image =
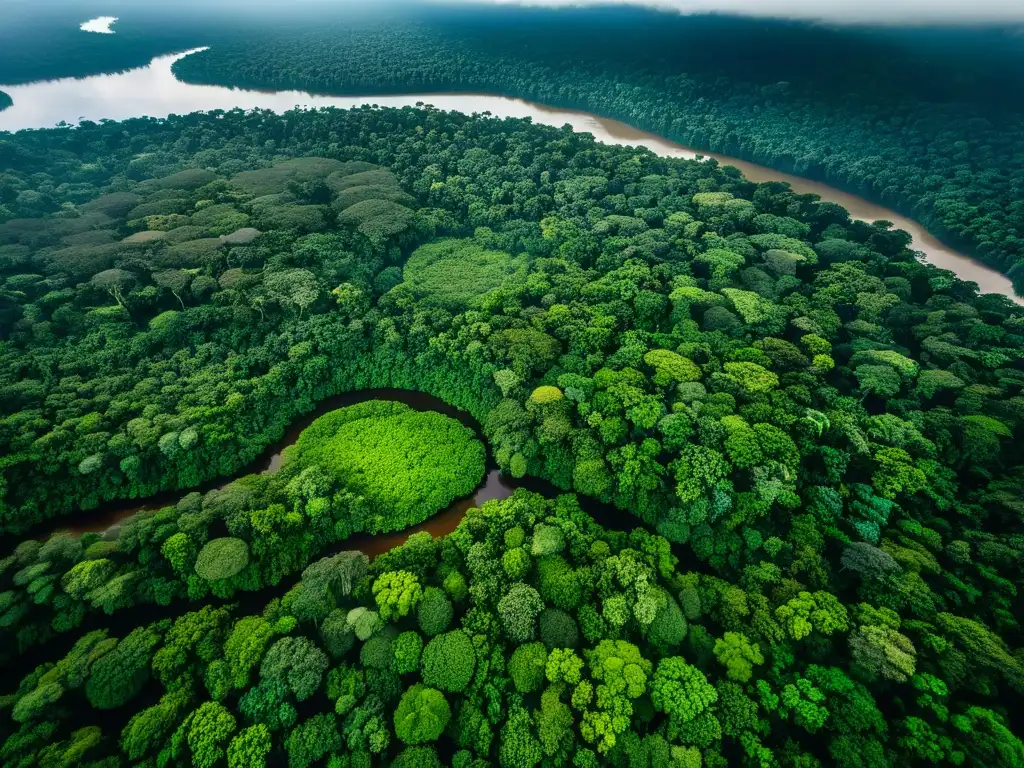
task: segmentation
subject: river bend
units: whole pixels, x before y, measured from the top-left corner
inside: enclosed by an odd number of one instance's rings
[[[955,272],[960,279],[977,283],[982,293],[999,293],[1024,306],[1024,299],[1016,296],[1010,280],[1000,272],[943,244],[916,222],[892,210],[826,184],[780,172],[735,158],[693,149],[619,122],[578,111],[558,109],[520,99],[480,93],[428,93],[401,95],[328,96],[299,91],[260,91],[180,82],[172,72],[173,63],[204,48],[156,57],[148,66],[117,73],[0,87],[12,97],[14,105],[0,113],[0,131],[51,127],[63,121],[72,125],[81,120],[124,119],[143,116],[160,117],[197,111],[262,108],[282,112],[298,106],[351,108],[371,104],[387,107],[402,107],[428,103],[438,108],[471,114],[487,112],[497,117],[531,118],[536,123],[559,127],[569,123],[576,131],[589,132],[602,143],[645,147],[662,156],[685,158],[708,157],[736,167],[752,182],[780,181],[789,183],[796,192],[816,194],[847,209],[854,218],[868,221],[887,220],[912,235],[914,247],[930,264]]]

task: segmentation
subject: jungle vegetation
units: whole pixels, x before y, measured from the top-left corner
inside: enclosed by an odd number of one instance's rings
[[[894,208],[1013,278],[1018,292],[1024,292],[1024,140],[1021,132],[1024,64],[1014,33],[985,29],[974,31],[848,29],[761,20],[683,16],[624,8],[558,11],[516,8],[408,9],[400,19],[305,23],[253,31],[261,42],[235,38],[177,62],[174,71],[185,81],[262,88],[298,88],[330,93],[413,93],[437,91],[486,91],[612,117],[698,149],[723,153],[826,182]]]
[[[43,7],[28,3],[13,7],[0,34],[0,84],[95,74],[145,65],[153,56],[209,45],[211,49],[177,62],[174,73],[188,82],[347,94],[487,91],[610,116],[701,150],[718,152],[823,181],[884,204],[918,220],[936,235],[1009,275],[1024,294],[1024,114],[1024,57],[1015,31],[988,27],[903,29],[843,27],[718,16],[686,16],[629,8],[573,9],[449,7],[413,2],[375,4],[372,9],[311,3],[265,4],[242,13],[232,3],[154,2],[142,7],[127,0],[75,3],[62,0]],[[84,34],[76,29],[84,13],[122,13],[115,35]]]
[[[34,538],[21,543],[5,562],[5,571],[25,565],[14,576],[4,601],[4,636],[0,651],[9,661],[60,634],[76,630],[87,620],[145,606],[169,606],[180,600],[197,601],[212,595],[222,599],[276,585],[296,574],[326,549],[357,534],[381,534],[414,526],[473,490],[484,475],[484,448],[469,429],[438,413],[417,413],[401,403],[370,401],[331,412],[315,421],[301,436],[276,473],[250,474],[206,494],[188,493],[172,505],[130,516],[115,534],[93,533],[77,536],[62,531],[41,543]]]
[[[373,512],[383,520],[396,521],[403,527],[419,522],[457,498],[468,495],[484,476],[485,450],[470,429],[439,413],[415,411],[403,404],[371,401],[338,410],[319,418],[303,431],[287,459],[304,467],[316,466],[365,500]]]
[[[730,168],[597,143],[569,130],[424,108],[285,113],[229,111],[18,133],[0,139],[7,220],[0,225],[0,491],[8,556],[0,561],[0,621],[6,665],[22,665],[3,692],[3,763],[14,765],[374,765],[859,766],[1020,764],[1022,500],[1019,433],[1024,417],[1024,310],[917,259],[905,234],[777,184],[751,184]],[[352,533],[402,529],[478,482],[484,450],[462,426],[391,404],[367,404],[316,420],[275,474],[249,475],[207,495],[186,492],[209,478],[233,476],[317,403],[339,392],[389,386],[424,391],[472,413],[505,474],[545,479],[568,493],[547,499],[524,492],[468,515],[456,533],[436,543],[421,536],[371,562],[341,550]],[[107,502],[177,489],[180,502],[133,518],[116,537],[58,535],[17,540],[30,526]],[[598,526],[583,510],[594,500],[617,508],[621,525]],[[444,467],[433,473],[395,473],[394,462],[416,454]]]

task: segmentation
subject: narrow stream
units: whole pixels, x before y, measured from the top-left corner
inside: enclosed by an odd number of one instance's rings
[[[471,415],[431,395],[411,390],[380,388],[340,394],[321,402],[317,408],[297,419],[282,438],[251,464],[229,479],[220,478],[197,489],[169,492],[147,500],[144,504],[112,502],[95,510],[72,513],[61,525],[46,520],[39,531],[19,536],[18,541],[33,536],[43,540],[54,533],[66,531],[79,535],[88,532],[106,533],[114,539],[124,521],[142,510],[164,508],[191,492],[221,487],[252,472],[273,472],[281,468],[281,451],[296,442],[300,434],[312,421],[330,411],[370,400],[399,401],[418,411],[435,411],[455,419],[472,430],[487,449],[488,462],[486,476],[472,494],[457,500],[422,523],[400,531],[378,534],[357,534],[313,555],[310,562],[345,551],[359,550],[372,559],[404,543],[413,534],[425,531],[438,539],[454,531],[470,509],[480,507],[485,501],[508,498],[520,487],[551,499],[565,492],[547,481],[533,478],[514,479],[503,475],[496,466],[479,424]],[[279,583],[254,590],[236,592],[229,600],[208,597],[198,601],[175,601],[169,605],[146,603],[109,615],[91,611],[74,635],[60,633],[18,657],[19,663],[30,669],[45,660],[61,657],[81,633],[103,628],[120,637],[137,627],[210,604],[237,603],[241,614],[260,612],[271,597],[284,595],[302,577],[299,570],[286,576]],[[625,531],[649,527],[636,517],[610,505],[578,494],[579,505],[603,528]],[[680,544],[672,544],[673,553],[692,570],[706,570],[706,564],[693,560]],[[13,545],[17,542],[12,539],[3,543]]]
[[[387,388],[379,388],[345,393],[328,398],[318,404],[316,408],[296,419],[282,438],[264,451],[258,458],[229,478],[219,478],[209,481],[194,489],[162,492],[143,500],[121,500],[103,504],[95,509],[73,512],[61,521],[43,521],[41,529],[27,534],[45,537],[58,530],[80,535],[89,532],[102,533],[113,538],[124,521],[141,511],[159,509],[173,505],[182,497],[197,490],[203,492],[223,487],[238,478],[255,473],[275,473],[282,467],[282,451],[297,441],[303,430],[319,417],[334,410],[370,400],[378,400],[400,402],[418,411],[435,411],[454,419],[475,432],[477,438],[486,445],[479,424],[466,412],[452,406],[440,399],[415,391]],[[472,495],[455,501],[450,506],[414,528],[377,537],[360,536],[367,550],[374,549],[372,556],[395,546],[418,530],[429,530],[437,536],[452,532],[468,509],[492,498],[507,498],[515,488],[508,479],[502,477],[489,456],[487,475]],[[386,546],[380,547],[369,542],[378,538],[394,540]]]
[[[259,615],[272,598],[284,596],[301,578],[301,570],[284,577],[279,583],[254,590],[237,592],[229,599],[208,596],[200,600],[174,601],[168,605],[145,603],[109,615],[91,610],[74,632],[60,633],[34,645],[15,659],[20,668],[27,670],[64,656],[79,637],[90,631],[105,629],[114,637],[123,637],[136,628],[198,610],[205,606],[235,605],[234,616]],[[325,551],[313,554],[310,563],[346,551],[359,550],[372,559],[402,544],[413,534],[426,530],[436,539],[453,532],[469,510],[490,500],[507,498],[518,488],[525,488],[551,499],[564,492],[545,481],[533,479],[514,480],[505,476],[494,466],[488,449],[488,470],[484,480],[472,494],[456,501],[423,523],[401,531],[376,535],[360,534],[338,542]],[[328,411],[372,399],[402,402],[417,410],[433,410],[454,418],[474,431],[485,444],[479,425],[470,415],[432,396],[410,390],[376,389],[343,394],[326,400],[314,411],[297,420],[285,437],[253,464],[273,472],[280,468],[280,451],[295,442],[303,429],[314,419]],[[170,499],[165,503],[150,502],[146,507],[113,507],[81,514],[73,527],[60,529],[78,532],[109,529],[113,535],[125,519],[141,509],[168,505],[175,500]],[[646,526],[636,517],[586,497],[578,496],[581,505],[602,527],[627,531]],[[123,709],[111,711],[85,709],[77,726],[99,725],[106,731],[116,733],[122,730],[130,714]],[[672,544],[672,550],[688,570],[708,571],[707,566],[687,555],[682,545]],[[153,687],[147,687],[147,692],[138,699],[137,711],[158,701]],[[10,691],[17,675],[4,690]],[[249,470],[242,470],[237,477],[247,474]],[[226,484],[222,479],[214,485]]]
[[[156,57],[148,66],[117,73],[0,87],[12,97],[14,105],[0,113],[0,131],[51,127],[63,121],[72,125],[81,120],[122,119],[145,116],[160,117],[197,111],[264,108],[280,112],[296,107],[327,107],[351,108],[371,104],[387,107],[401,107],[427,103],[440,109],[468,113],[489,113],[497,117],[531,118],[536,123],[559,127],[569,123],[576,131],[589,132],[602,143],[645,147],[662,156],[685,158],[708,157],[738,168],[751,182],[780,181],[789,183],[797,193],[812,193],[846,208],[854,218],[867,221],[886,220],[913,236],[912,247],[924,254],[926,261],[954,272],[960,279],[977,283],[982,293],[1000,293],[1023,305],[1024,299],[1015,295],[1010,279],[996,270],[943,244],[916,222],[892,210],[829,185],[780,172],[753,163],[684,146],[617,121],[579,111],[559,109],[519,99],[481,93],[426,93],[402,95],[327,96],[298,91],[260,91],[180,82],[172,72],[174,61],[207,49],[198,49]]]
[[[124,522],[139,512],[171,506],[184,496],[197,490],[202,492],[222,487],[236,479],[254,473],[272,473],[281,469],[283,450],[296,442],[303,430],[319,417],[333,410],[371,400],[400,402],[418,411],[435,411],[454,419],[473,431],[489,452],[486,476],[471,495],[453,501],[449,506],[417,525],[398,531],[374,535],[359,534],[337,544],[338,550],[360,550],[372,558],[402,544],[413,534],[425,531],[437,539],[454,531],[469,509],[478,507],[488,500],[508,498],[518,488],[525,488],[551,498],[564,491],[545,481],[532,478],[515,479],[502,474],[495,463],[479,423],[469,414],[431,395],[410,390],[379,388],[341,394],[324,400],[313,410],[297,419],[278,442],[267,448],[261,456],[230,478],[218,478],[195,489],[164,492],[140,502],[123,500],[104,504],[93,510],[75,512],[58,521],[44,521],[37,530],[20,535],[19,539],[33,537],[44,539],[61,530],[78,535],[92,532],[115,538]],[[629,530],[641,524],[635,517],[612,506],[580,496],[580,503],[598,523],[610,528]]]

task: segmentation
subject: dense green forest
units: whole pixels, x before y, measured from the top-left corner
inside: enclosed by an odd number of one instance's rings
[[[0,139],[4,220],[0,227],[0,518],[10,554],[0,561],[0,654],[25,677],[3,687],[3,764],[55,766],[439,765],[791,766],[1022,765],[1020,709],[1024,681],[1019,594],[1024,541],[1019,433],[1024,417],[1024,309],[914,258],[907,235],[776,184],[750,184],[732,169],[601,144],[570,130],[427,109],[286,112],[232,111],[23,132]],[[351,535],[405,529],[474,487],[483,472],[484,447],[453,419],[374,402],[320,416],[303,433],[278,472],[244,477],[203,495],[188,489],[238,472],[320,401],[341,392],[389,386],[424,391],[472,413],[497,465],[511,477],[541,478],[570,493],[546,499],[523,491],[468,515],[455,533],[436,543],[422,535],[371,562],[344,548]],[[114,501],[182,489],[180,502],[130,519],[117,534],[17,539],[38,522]],[[615,507],[621,524],[599,527],[582,509],[597,500]]]
[[[12,102],[11,98],[6,92],[0,91],[0,110],[4,109],[11,106]]]
[[[276,585],[296,574],[330,546],[359,534],[376,535],[415,526],[454,500],[470,493],[484,475],[484,448],[469,429],[440,414],[416,412],[399,403],[370,401],[329,413],[304,430],[300,441],[279,472],[249,475],[206,494],[190,493],[166,508],[142,512],[127,519],[118,533],[74,535],[62,532],[41,543],[33,538],[23,542],[5,563],[6,575],[26,564],[5,595],[3,622],[7,628],[0,651],[7,660],[29,653],[38,644],[80,628],[84,622],[138,607],[166,607],[182,600],[200,600],[212,595],[222,599]],[[337,442],[349,452],[323,454],[318,450]]]
[[[830,29],[815,25],[722,18],[689,17],[621,9],[562,12],[518,8],[445,12],[410,9],[404,18],[375,22],[295,22],[253,32],[257,40],[227,40],[175,64],[176,75],[190,82],[227,84],[258,88],[296,88],[335,93],[393,93],[461,90],[494,92],[612,117],[696,148],[715,151],[828,182],[894,208],[1009,275],[1024,293],[1024,118],[1021,111],[1024,64],[1013,36],[990,31],[953,33]]]
[[[177,62],[175,72],[186,81],[260,88],[293,88],[345,94],[473,90],[495,92],[613,117],[702,150],[715,151],[827,182],[899,210],[949,242],[1011,276],[1024,294],[1024,118],[1024,55],[1013,30],[849,28],[722,16],[688,16],[625,8],[561,10],[474,7],[463,9],[395,2],[370,9],[322,5],[264,6],[241,13],[233,5],[155,2],[142,7],[130,0],[83,3],[56,2],[42,10],[27,1],[14,5],[0,33],[0,84],[93,74],[141,66],[156,55],[208,45],[212,49]],[[115,35],[83,34],[76,27],[86,13],[121,13]]]

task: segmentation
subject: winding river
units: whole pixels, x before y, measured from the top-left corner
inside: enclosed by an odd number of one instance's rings
[[[558,109],[514,98],[476,93],[443,94],[435,93],[388,96],[322,96],[300,91],[257,91],[217,86],[188,84],[176,79],[171,70],[173,63],[199,49],[156,57],[148,66],[114,74],[36,82],[23,85],[1,86],[13,99],[14,105],[0,113],[0,131],[47,127],[63,122],[74,124],[80,120],[121,119],[142,116],[159,117],[196,111],[263,108],[281,112],[297,106],[349,108],[369,104],[396,108],[428,103],[440,109],[472,113],[489,113],[497,117],[532,118],[534,122],[559,127],[569,123],[575,130],[592,133],[597,140],[605,143],[645,147],[662,156],[686,158],[709,157],[738,168],[748,179],[756,182],[787,181],[797,193],[812,193],[846,208],[854,218],[868,221],[886,220],[913,235],[913,246],[932,264],[955,272],[961,279],[976,282],[983,293],[1000,293],[1023,305],[1024,298],[1016,297],[1009,279],[997,271],[946,246],[916,222],[886,208],[826,184],[783,173],[731,157],[695,150],[616,121],[577,111]]]
[[[330,411],[370,400],[401,402],[418,411],[435,411],[456,420],[471,430],[487,449],[487,469],[484,478],[471,494],[456,500],[420,524],[398,531],[374,535],[359,534],[339,543],[339,549],[360,550],[372,558],[402,544],[413,534],[424,531],[436,538],[452,533],[470,508],[475,508],[490,500],[507,498],[518,488],[525,488],[550,498],[564,492],[548,482],[533,478],[514,479],[502,474],[494,461],[479,423],[469,414],[436,397],[416,391],[390,388],[378,388],[345,393],[328,398],[293,423],[282,438],[231,479],[220,478],[205,483],[195,490],[206,491],[225,486],[234,479],[257,472],[270,473],[278,471],[282,465],[282,452],[297,441],[302,431],[316,419]],[[159,509],[174,504],[192,490],[162,492],[145,500],[108,502],[93,510],[77,512],[61,521],[43,521],[36,529],[18,537],[36,536],[43,540],[56,531],[66,531],[78,535],[93,532],[115,539],[123,522],[141,511]],[[606,527],[622,530],[629,530],[642,524],[637,518],[592,499],[580,497],[580,503],[595,520]]]
[[[415,391],[381,388],[340,394],[320,402],[315,409],[297,419],[289,428],[283,437],[247,466],[236,473],[233,478],[218,478],[203,484],[195,490],[203,492],[222,487],[236,478],[255,473],[275,473],[282,467],[282,452],[297,441],[302,431],[316,419],[330,411],[370,400],[401,402],[418,411],[435,411],[456,420],[473,431],[478,439],[487,446],[479,424],[466,412],[458,409],[438,398]],[[478,506],[489,500],[506,498],[523,484],[501,475],[488,450],[488,463],[485,477],[472,494],[456,500],[443,510],[418,525],[399,531],[374,536],[360,534],[344,542],[346,549],[358,549],[373,557],[403,543],[413,533],[427,531],[437,538],[453,531],[469,509]],[[56,530],[67,531],[79,535],[89,532],[101,533],[111,538],[116,536],[121,524],[138,512],[159,509],[174,504],[190,490],[162,492],[145,500],[108,502],[93,510],[80,511],[56,525]],[[55,520],[41,522],[39,530],[31,532],[46,537],[55,530]]]
[[[297,419],[280,440],[232,478],[213,480],[194,490],[203,491],[225,486],[232,480],[254,472],[277,472],[281,467],[283,450],[296,442],[300,434],[312,421],[330,411],[369,400],[399,401],[418,411],[436,411],[456,420],[472,430],[487,449],[487,469],[484,479],[470,495],[454,501],[447,507],[420,524],[396,532],[377,534],[357,534],[315,554],[311,561],[346,551],[359,550],[372,559],[402,544],[413,534],[426,531],[436,539],[453,532],[469,510],[490,500],[507,498],[520,487],[550,498],[564,492],[548,482],[533,478],[514,479],[505,476],[497,469],[479,423],[469,414],[436,397],[420,392],[390,388],[378,388],[344,393],[324,400],[313,410]],[[171,505],[192,491],[181,490],[157,494],[144,503],[125,501],[108,503],[95,510],[79,512],[61,522],[45,521],[33,532],[3,538],[0,555],[6,555],[20,540],[33,536],[43,541],[58,530],[80,535],[87,532],[103,533],[107,539],[116,538],[123,522],[140,511],[158,509]],[[181,604],[162,605],[145,603],[114,614],[90,613],[78,629],[82,632],[103,628],[122,635],[138,626],[180,614]],[[584,496],[578,496],[581,507],[598,523],[607,529],[626,531],[649,527],[633,515]],[[240,605],[242,613],[261,613],[269,597],[283,595],[302,577],[300,571],[286,576],[281,582],[254,590],[235,592],[230,601]],[[58,658],[66,653],[75,638],[58,634],[56,650],[50,642],[39,643],[18,660],[29,669],[49,658]],[[704,570],[704,564],[693,560],[679,544],[672,544],[673,553],[692,570]],[[225,603],[220,599],[208,598],[206,602]],[[198,603],[189,603],[190,610],[198,610]]]

